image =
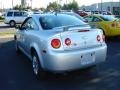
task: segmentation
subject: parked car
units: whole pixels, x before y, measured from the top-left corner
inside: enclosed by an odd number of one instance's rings
[[[120,15],[116,15],[114,16],[120,20]]]
[[[85,19],[79,15],[73,12],[60,12],[61,14],[65,14],[69,15],[74,16],[83,21],[83,22],[87,22],[86,19]]]
[[[32,66],[33,72],[37,77],[42,74],[43,70],[46,70],[54,72],[61,72],[70,71],[83,68],[89,67],[97,64],[98,63],[105,61],[107,49],[107,47],[104,39],[102,30],[98,29],[92,29],[90,26],[79,19],[75,17],[69,15],[61,14],[41,14],[39,15],[37,14],[27,18],[20,27],[17,27],[18,29],[15,35],[15,44],[16,50],[17,52],[21,51],[26,55],[29,57],[32,62]]]
[[[7,24],[8,24],[12,27],[13,27],[17,24],[21,24],[28,16],[28,13],[25,11],[11,10],[7,12],[6,11],[4,23]]]
[[[77,11],[76,12],[76,13],[83,17],[88,15],[85,11],[79,10]]]
[[[88,22],[89,24],[93,25],[98,28],[102,29],[105,35],[109,37],[112,36],[119,36],[120,34],[120,20],[119,20],[112,15],[89,15],[91,16],[86,16],[85,18]]]
[[[86,15],[91,15],[93,13],[90,11],[84,11],[88,14]]]
[[[91,11],[92,14],[100,14],[107,15],[111,15],[113,14],[109,11]]]

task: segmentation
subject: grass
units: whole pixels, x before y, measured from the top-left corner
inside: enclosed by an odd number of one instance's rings
[[[4,20],[4,18],[2,17],[0,17],[0,22],[3,22]]]
[[[3,31],[5,32],[0,32],[0,36],[12,35],[16,34],[15,33],[15,31]]]
[[[4,20],[0,20],[0,22],[4,22]]]

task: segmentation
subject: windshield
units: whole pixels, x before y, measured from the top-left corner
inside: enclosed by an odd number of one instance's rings
[[[118,19],[111,15],[109,16],[99,16],[105,21],[113,21]]]
[[[57,14],[59,15],[50,15],[42,16],[40,19],[40,23],[42,27],[42,28],[46,30],[47,29],[52,29],[56,27],[69,26],[79,25],[83,25],[83,26],[87,24],[85,23],[79,19],[73,16],[61,14]]]

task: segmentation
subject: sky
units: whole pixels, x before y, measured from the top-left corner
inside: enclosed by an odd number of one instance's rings
[[[48,2],[60,1],[58,0],[32,0],[32,3],[33,3],[32,6],[34,8],[45,7],[50,3]],[[78,2],[79,6],[86,5],[90,5],[94,3],[98,3],[101,2],[101,0],[76,0],[74,0]],[[0,8],[11,8],[12,6],[12,0],[0,0]],[[13,4],[14,6],[21,3],[21,0],[13,0]],[[65,1],[69,2],[67,1],[73,1],[71,0],[59,0],[62,1],[58,3],[63,4],[67,2]],[[104,2],[118,1],[120,0],[102,0]],[[31,0],[26,0],[29,6],[31,5],[30,2]]]

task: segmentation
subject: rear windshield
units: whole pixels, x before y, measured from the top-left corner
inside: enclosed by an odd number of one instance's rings
[[[113,21],[118,19],[116,18],[115,17],[111,15],[112,16],[99,16],[105,21]]]
[[[69,15],[74,16],[83,21],[85,21],[85,19],[79,15],[75,13],[63,13],[61,14],[65,14]]]
[[[87,24],[85,23],[79,19],[73,16],[67,15],[48,15],[46,16],[42,16],[40,19],[40,23],[43,29],[47,30],[48,29],[52,29],[56,27],[67,26],[79,25],[83,25],[83,26]]]

